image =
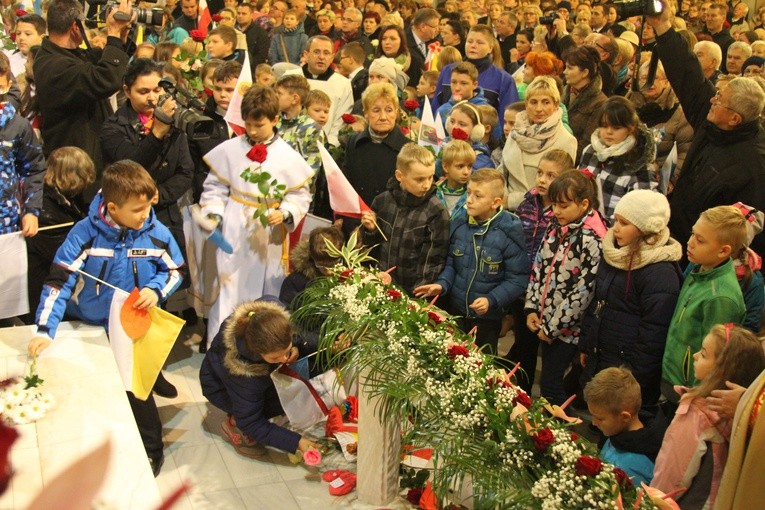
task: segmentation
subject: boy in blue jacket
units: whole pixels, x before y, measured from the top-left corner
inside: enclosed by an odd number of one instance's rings
[[[55,337],[57,328],[65,315],[85,322],[107,328],[113,292],[111,288],[76,272],[80,270],[126,291],[140,287],[140,296],[134,306],[139,309],[148,309],[165,299],[180,285],[181,277],[178,268],[184,265],[180,250],[169,230],[155,218],[152,205],[157,196],[157,188],[152,178],[142,166],[130,160],[121,160],[110,165],[104,170],[101,192],[95,196],[90,206],[88,216],[74,226],[57,252],[41,296],[36,318],[37,332],[28,345],[29,355],[36,356],[49,346]],[[126,392],[155,477],[158,473],[164,460],[161,423],[154,399],[150,394],[145,402],[138,399],[130,392]]]
[[[487,344],[493,353],[497,355],[497,345],[503,317],[511,303],[525,293],[530,270],[521,222],[517,217],[502,208],[504,196],[504,180],[500,172],[494,169],[480,169],[473,174],[468,183],[466,208],[451,221],[450,247],[446,265],[436,283],[418,286],[415,290],[415,296],[422,297],[442,294],[449,295],[450,312],[463,317],[460,321],[465,332],[477,326],[476,343],[480,348]]]

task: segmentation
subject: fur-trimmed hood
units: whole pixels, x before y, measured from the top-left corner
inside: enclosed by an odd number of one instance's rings
[[[310,257],[309,240],[305,239],[298,242],[292,250],[290,257],[294,271],[299,272],[306,276],[309,280],[313,280],[321,276],[322,276]]]
[[[244,342],[244,333],[249,322],[250,314],[265,310],[273,310],[283,313],[285,317],[289,319],[289,312],[276,300],[257,300],[259,301],[246,302],[237,306],[224,325],[222,333],[223,359],[224,366],[233,376],[248,377],[266,376],[279,365],[265,362],[259,355],[249,352]]]

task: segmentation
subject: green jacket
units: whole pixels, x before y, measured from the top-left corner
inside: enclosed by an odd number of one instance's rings
[[[714,325],[733,322],[740,325],[745,317],[746,309],[741,291],[736,276],[732,260],[708,271],[695,271],[688,274],[681,288],[676,308],[669,327],[662,365],[662,378],[673,385],[692,387],[696,382],[693,365],[693,354],[700,350],[702,341]]]

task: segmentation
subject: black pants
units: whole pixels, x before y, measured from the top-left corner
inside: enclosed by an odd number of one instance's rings
[[[460,318],[459,323],[464,332],[468,333],[472,328],[477,326],[475,343],[479,348],[488,345],[490,349],[489,354],[498,355],[498,340],[501,329],[502,319]]]
[[[155,460],[161,458],[163,454],[162,426],[159,414],[152,394],[149,395],[146,401],[142,401],[136,398],[132,392],[126,392],[147,456],[151,459]]]
[[[516,377],[518,384],[526,393],[530,395],[534,381],[538,358],[539,348],[539,339],[536,333],[530,331],[526,325],[526,317],[524,311],[524,299],[519,299],[512,303],[510,309],[514,323],[513,327],[514,329],[515,340],[510,350],[506,356],[508,360],[521,364],[521,371],[516,372]]]

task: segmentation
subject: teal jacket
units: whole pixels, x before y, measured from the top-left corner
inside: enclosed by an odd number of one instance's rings
[[[688,274],[680,291],[676,308],[670,323],[662,366],[662,378],[671,384],[689,387],[696,385],[692,355],[701,349],[702,341],[714,325],[733,322],[740,325],[744,321],[746,310],[741,290],[737,280],[732,260],[708,271],[694,271]]]

